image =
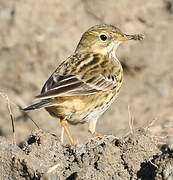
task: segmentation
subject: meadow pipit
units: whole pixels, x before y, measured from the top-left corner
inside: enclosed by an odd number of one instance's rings
[[[36,96],[36,98],[40,99],[40,102],[25,108],[24,111],[32,110],[44,107],[51,115],[60,119],[62,127],[61,141],[63,141],[63,132],[65,131],[72,145],[75,145],[67,127],[67,122],[74,125],[89,122],[89,132],[93,134],[95,133],[96,123],[98,119],[108,108],[112,104],[119,92],[122,83],[123,73],[122,67],[115,54],[117,48],[121,42],[128,40],[139,40],[143,39],[143,35],[128,35],[121,32],[121,30],[111,25],[102,24],[92,27],[83,34],[79,43],[73,55],[69,57],[63,62],[61,64],[49,78],[44,85],[40,95]]]

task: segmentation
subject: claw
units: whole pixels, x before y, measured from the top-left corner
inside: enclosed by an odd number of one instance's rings
[[[104,136],[100,133],[95,132],[94,135],[99,138],[100,141],[103,137]]]

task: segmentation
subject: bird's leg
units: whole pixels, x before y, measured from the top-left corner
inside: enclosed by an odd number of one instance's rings
[[[67,121],[63,119],[62,121],[61,119],[61,124],[67,135],[69,139],[72,146],[76,145],[75,144],[73,140],[67,127]],[[62,135],[62,134],[61,133],[61,135]],[[61,138],[62,138],[62,137],[61,136]]]
[[[64,135],[64,127],[62,127],[61,132],[61,140],[60,138],[61,142],[62,143],[63,143]]]
[[[96,127],[97,119],[91,119],[89,122],[89,124],[88,131],[92,134],[96,133],[95,132]]]
[[[97,119],[93,119],[89,121],[89,125],[88,130],[91,134],[96,136],[100,139],[104,138],[103,137],[103,135],[99,133],[95,132],[96,127]]]

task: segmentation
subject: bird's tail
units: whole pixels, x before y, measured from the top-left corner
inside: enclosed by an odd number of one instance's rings
[[[33,110],[45,107],[50,106],[48,105],[50,101],[48,100],[44,100],[40,101],[40,102],[29,106],[21,110],[26,111]]]

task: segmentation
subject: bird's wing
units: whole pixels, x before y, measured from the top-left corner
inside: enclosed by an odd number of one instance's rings
[[[36,96],[37,98],[44,99],[52,98],[62,96],[87,95],[92,94],[103,91],[108,91],[106,90],[112,89],[117,86],[117,81],[118,73],[120,73],[120,68],[121,68],[118,63],[115,63],[115,61],[105,56],[98,54],[86,54],[84,55],[75,55],[74,57],[70,57],[68,60],[61,64],[59,68],[55,71],[47,81],[44,86],[40,95]]]

